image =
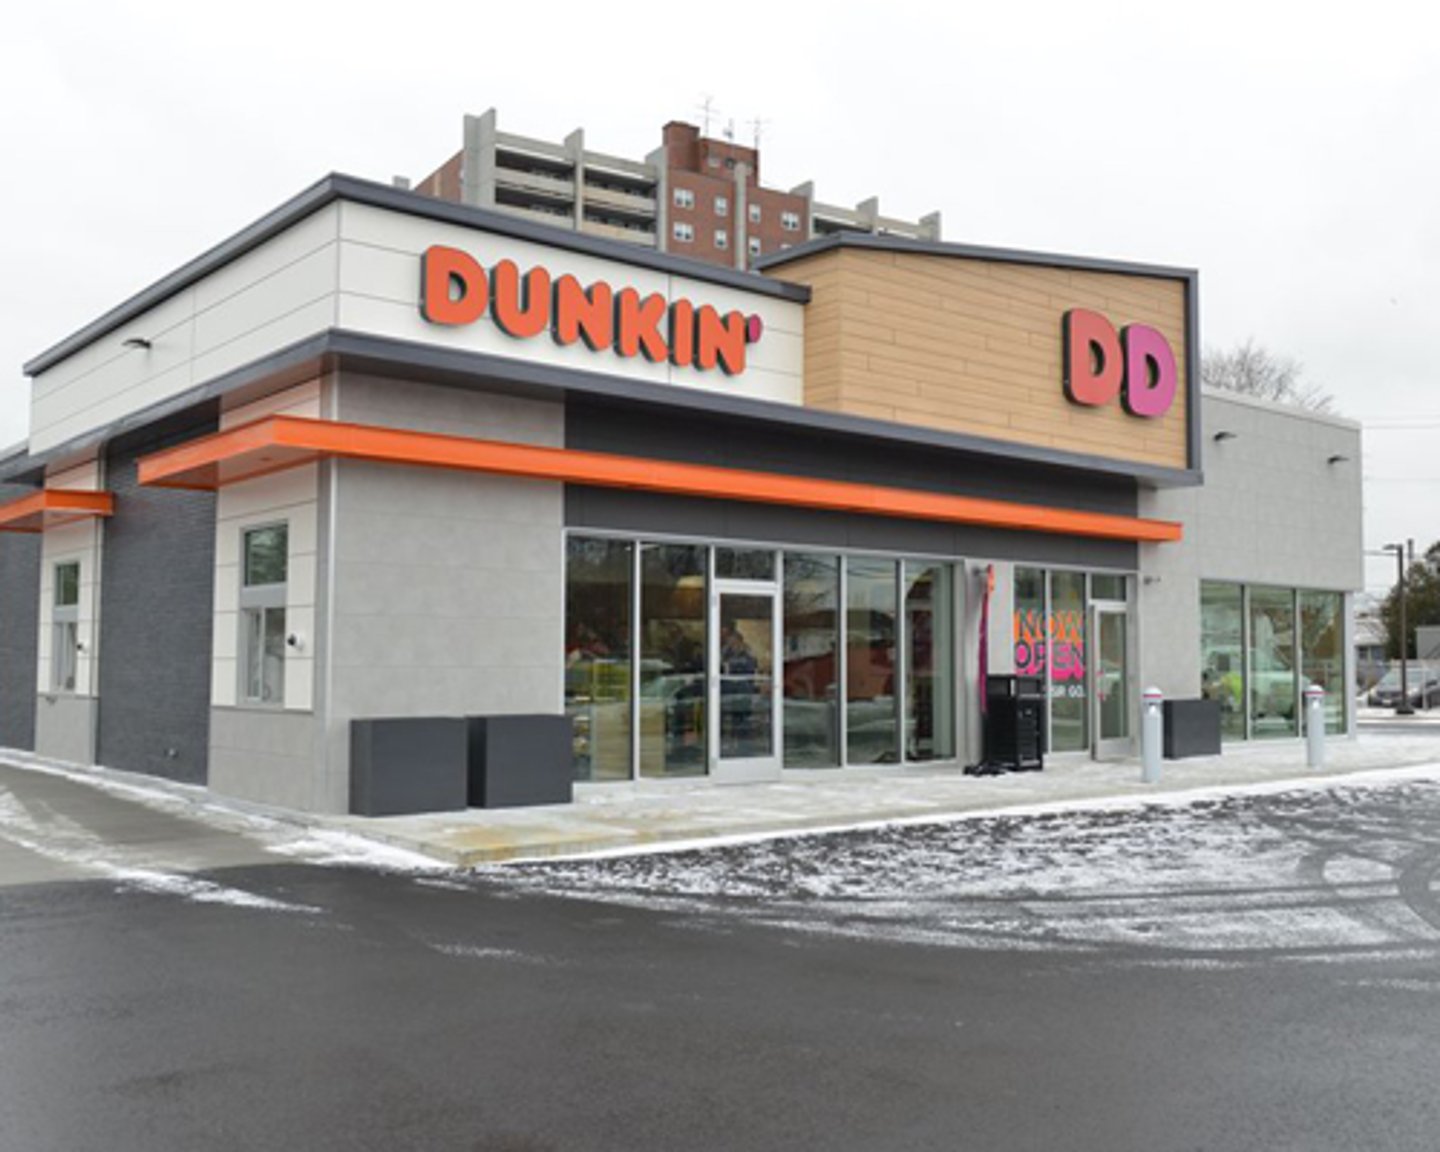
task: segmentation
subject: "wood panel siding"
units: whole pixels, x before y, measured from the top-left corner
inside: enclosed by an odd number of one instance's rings
[[[806,311],[804,370],[806,406],[1154,466],[1187,468],[1186,281],[1178,278],[989,261],[968,256],[838,248],[774,268],[771,275],[811,286],[813,295]],[[1130,323],[1150,324],[1166,336],[1177,359],[1178,389],[1172,409],[1158,420],[1130,416],[1117,402],[1096,408],[1069,403],[1062,388],[1062,316],[1072,307],[1099,311],[1118,328]]]

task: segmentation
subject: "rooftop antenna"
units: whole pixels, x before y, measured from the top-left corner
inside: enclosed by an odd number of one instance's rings
[[[707,93],[702,95],[702,99],[697,106],[702,115],[702,135],[708,138],[710,131],[710,125],[711,117],[714,112],[714,96]]]
[[[726,140],[733,143],[735,135],[734,119],[730,119],[723,130],[723,134]]]
[[[749,121],[752,132],[753,146],[757,153],[760,149],[762,136],[765,128],[770,121],[757,115]]]

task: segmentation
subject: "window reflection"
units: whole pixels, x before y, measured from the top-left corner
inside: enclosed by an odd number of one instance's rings
[[[905,565],[906,672],[906,758],[919,761],[948,758],[954,755],[953,617],[950,567],[946,565],[908,561]]]
[[[1298,734],[1296,699],[1296,668],[1294,594],[1290,589],[1250,588],[1250,609],[1249,690],[1252,738],[1264,738]]]
[[[847,580],[847,747],[849,763],[859,764],[896,761],[898,755],[897,704],[894,685],[894,658],[897,603],[896,562],[864,558],[849,558],[846,566]]]
[[[837,675],[839,619],[839,561],[837,556],[787,552],[784,558],[783,608],[784,650],[784,763],[787,768],[833,767],[839,764]]]
[[[697,776],[707,772],[706,722],[707,700],[706,663],[706,549],[701,545],[642,544],[641,550],[640,774],[647,777]]]
[[[572,723],[576,780],[623,780],[631,776],[631,678],[632,544],[625,541],[571,537],[567,543],[566,598],[565,706]]]
[[[1242,591],[1239,585],[1203,582],[1201,588],[1201,691],[1204,698],[1216,701],[1220,709],[1222,738],[1243,739],[1245,735],[1245,706]]]

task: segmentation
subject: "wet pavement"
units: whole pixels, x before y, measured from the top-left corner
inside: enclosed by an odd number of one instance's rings
[[[223,827],[34,772],[0,773],[0,1148],[29,1152],[299,1148],[322,1150],[781,1149],[1388,1150],[1433,1148],[1440,1115],[1434,1084],[1440,1039],[1440,927],[1436,901],[1440,784],[1429,778],[1152,806],[969,819],[618,860],[460,871],[361,868],[289,830],[260,822]]]

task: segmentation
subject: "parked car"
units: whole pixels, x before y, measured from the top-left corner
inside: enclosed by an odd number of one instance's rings
[[[1424,665],[1412,664],[1407,671],[1407,684],[1410,702],[1411,707],[1428,709],[1440,704],[1440,671]],[[1391,668],[1368,695],[1367,702],[1371,707],[1396,708],[1401,702],[1401,678],[1399,668]]]

